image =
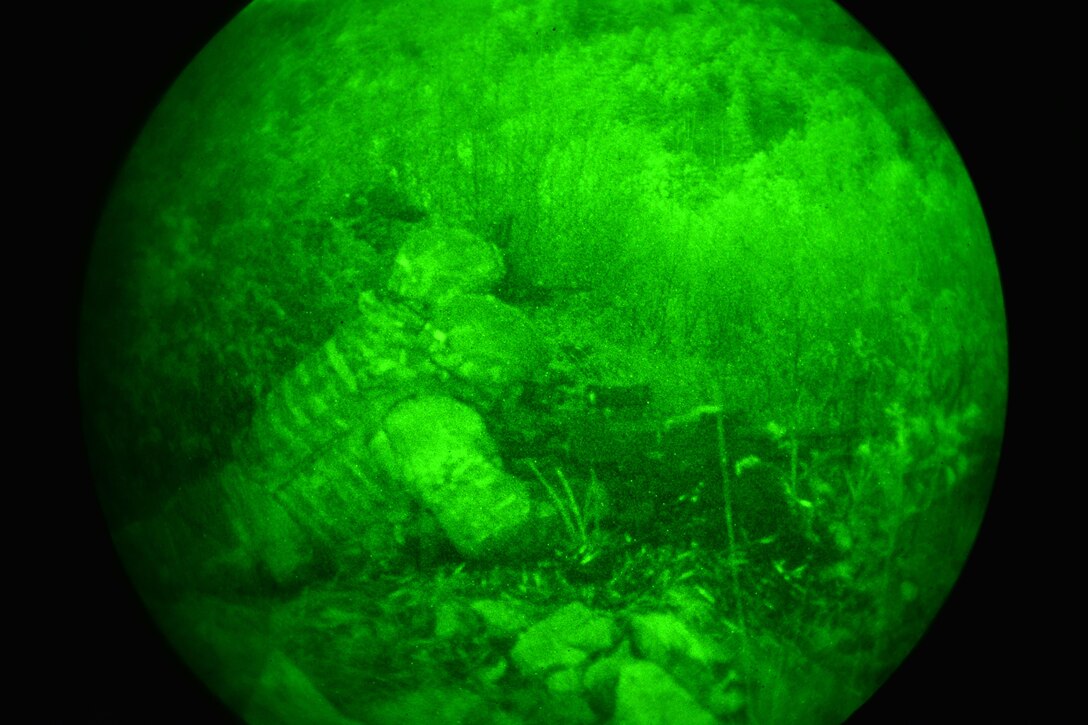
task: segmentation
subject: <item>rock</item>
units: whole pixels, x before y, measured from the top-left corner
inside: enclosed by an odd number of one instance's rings
[[[473,602],[470,606],[483,620],[486,626],[488,635],[502,638],[511,637],[524,630],[530,625],[531,621],[525,604],[515,600],[480,600]]]
[[[587,660],[589,655],[612,646],[618,638],[618,627],[609,616],[592,610],[580,603],[576,602],[567,605],[522,633],[511,653],[513,660],[523,674],[532,675],[541,675],[558,668],[572,668]]]
[[[562,723],[569,723],[573,725],[588,725],[599,722],[599,719],[583,698],[573,693],[554,694],[554,700],[548,707],[548,714],[551,718],[549,722]]]
[[[594,689],[613,689],[618,679],[622,665],[635,659],[631,653],[631,646],[629,640],[624,640],[615,651],[597,660],[587,668],[584,678],[584,683],[587,688]]]
[[[579,693],[550,691],[545,696],[534,690],[528,690],[515,706],[526,725],[533,724],[591,725],[602,721]]]
[[[276,652],[269,658],[256,691],[242,714],[245,721],[257,725],[286,725],[303,722],[319,725],[351,725],[359,722],[343,715],[319,692],[307,675],[282,653]]]
[[[566,693],[577,693],[581,692],[583,688],[581,672],[577,669],[563,669],[549,675],[546,681],[546,685],[550,691],[557,694]]]
[[[718,642],[694,630],[679,616],[669,613],[651,613],[632,617],[631,624],[633,637],[638,653],[645,659],[658,665],[693,692],[704,693],[714,686],[721,669],[719,665],[729,661],[726,651]]]
[[[192,595],[174,604],[153,610],[159,625],[177,652],[202,682],[206,684],[234,711],[242,713],[266,677],[266,664],[275,651],[276,626],[267,603],[245,604],[226,601],[213,596]]]
[[[447,640],[465,632],[467,625],[464,609],[459,603],[449,602],[443,602],[437,606],[435,614],[435,638]]]
[[[559,667],[575,667],[589,658],[587,653],[567,643],[550,633],[544,634],[531,630],[520,637],[510,655],[522,674],[538,676]]]
[[[592,653],[611,647],[618,638],[619,630],[612,618],[606,614],[592,610],[579,602],[574,602],[563,607],[542,623],[565,633],[566,641],[588,653]]]
[[[673,614],[663,613],[651,613],[634,616],[631,621],[635,643],[639,651],[644,658],[664,667],[668,668],[679,658],[690,660],[700,664],[709,665],[715,662],[725,662],[728,658],[717,644],[708,638],[697,635],[680,619]]]
[[[437,724],[476,722],[486,722],[486,706],[482,698],[469,691],[450,687],[421,689],[403,694],[370,708],[366,722],[378,725],[402,725],[406,723],[432,723]]]
[[[504,676],[508,669],[508,661],[504,658],[500,658],[497,662],[489,666],[485,666],[478,671],[477,675],[480,680],[488,684],[493,684],[497,682]]]
[[[621,669],[625,664],[634,661],[631,651],[631,646],[629,640],[624,640],[614,652],[598,659],[587,668],[583,677],[583,686],[588,693],[588,697],[591,705],[596,711],[606,716],[610,716],[615,711],[615,693]]]
[[[714,716],[699,705],[693,697],[659,666],[649,661],[635,660],[622,665],[616,692],[615,725],[669,725],[682,722],[686,725],[710,725],[717,722]]]
[[[718,682],[711,690],[707,698],[707,705],[709,710],[719,717],[732,717],[741,711],[746,703],[746,697],[739,687],[731,684],[731,678]]]

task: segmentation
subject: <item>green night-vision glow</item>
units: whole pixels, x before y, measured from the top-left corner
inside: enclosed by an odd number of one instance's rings
[[[102,217],[86,282],[81,344],[82,401],[100,500],[121,558],[155,621],[186,662],[231,710],[250,723],[829,723],[844,720],[890,675],[919,639],[954,584],[983,518],[999,453],[1007,392],[1006,334],[1000,283],[985,220],[966,170],[938,120],[892,57],[830,0],[607,0],[321,1],[257,0],[227,26],[176,81],[133,148]]]

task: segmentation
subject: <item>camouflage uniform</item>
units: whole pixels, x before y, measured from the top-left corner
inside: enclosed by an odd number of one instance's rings
[[[370,290],[360,295],[360,315],[292,370],[262,402],[232,464],[221,476],[244,552],[281,583],[298,577],[311,565],[347,557],[388,558],[403,549],[409,530],[424,516],[433,516],[440,532],[466,558],[516,554],[544,542],[525,535],[543,528],[529,523],[548,507],[537,508],[525,483],[505,471],[482,415],[517,398],[520,386],[544,367],[547,355],[524,314],[487,294],[505,274],[501,256],[492,245],[459,230],[426,229],[415,232],[400,249],[385,300]]]

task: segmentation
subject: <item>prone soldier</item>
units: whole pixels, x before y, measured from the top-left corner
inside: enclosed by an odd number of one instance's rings
[[[399,251],[385,294],[362,292],[359,316],[292,370],[261,403],[231,465],[221,475],[241,549],[234,555],[269,574],[278,584],[303,583],[312,573],[349,563],[397,558],[412,536],[442,537],[465,559],[527,555],[544,550],[555,511],[531,495],[529,485],[506,471],[485,420],[489,413],[516,400],[522,387],[546,366],[547,350],[525,314],[488,294],[505,275],[501,254],[494,246],[462,230],[427,228],[412,233]],[[420,525],[422,518],[438,525]]]

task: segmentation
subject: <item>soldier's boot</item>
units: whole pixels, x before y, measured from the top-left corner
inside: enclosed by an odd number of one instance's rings
[[[222,475],[222,484],[225,497],[225,507],[237,545],[233,549],[225,550],[211,563],[218,575],[237,575],[272,593],[296,591],[311,581],[315,569],[322,566],[310,535],[264,485],[252,479],[255,474],[234,466],[227,466]]]
[[[382,430],[371,443],[376,459],[384,462],[393,478],[404,482],[409,493],[433,514],[459,553],[466,558],[522,558],[541,553],[548,543],[540,535],[553,517],[548,516],[548,507],[535,503],[528,484],[505,471],[480,415],[471,408],[451,398],[436,396],[426,396],[403,402],[387,416]]]

